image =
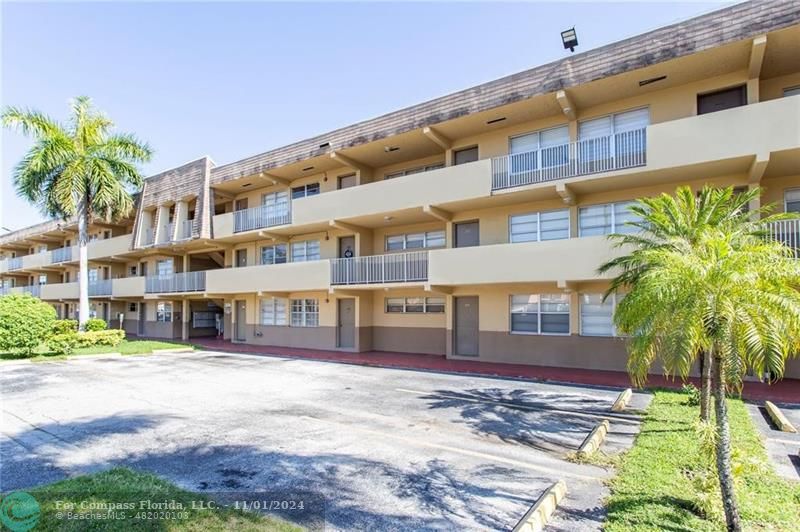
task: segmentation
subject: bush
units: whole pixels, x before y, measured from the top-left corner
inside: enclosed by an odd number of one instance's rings
[[[77,334],[77,345],[80,347],[88,347],[100,345],[107,346],[118,346],[125,337],[125,333],[123,330],[111,329],[112,330],[90,331]]]
[[[46,340],[46,344],[49,350],[61,355],[69,355],[73,353],[78,341],[78,336],[76,332],[70,331],[64,333],[53,334]]]
[[[691,383],[683,384],[682,392],[688,395],[687,401],[687,405],[692,406],[698,406],[700,403],[700,390]]]
[[[78,324],[77,320],[65,319],[59,319],[54,322],[52,326],[51,331],[53,335],[67,334],[71,332],[77,332],[78,328]]]
[[[20,350],[29,354],[51,333],[53,323],[56,319],[56,311],[52,306],[28,294],[12,294],[0,298],[0,351]]]
[[[104,320],[97,318],[91,318],[86,321],[85,328],[86,332],[97,331],[103,331],[107,329],[107,324]]]

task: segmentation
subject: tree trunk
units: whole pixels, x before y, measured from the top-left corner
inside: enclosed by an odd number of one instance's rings
[[[712,365],[710,351],[702,349],[700,361],[701,382],[700,395],[700,418],[702,422],[706,423],[710,422],[711,404],[711,390],[712,386],[711,379],[711,375]]]
[[[738,532],[742,530],[738,507],[735,495],[733,477],[731,467],[731,438],[725,394],[725,378],[724,369],[719,356],[713,356],[713,383],[717,432],[716,449],[716,462],[719,479],[727,530]]]
[[[78,227],[79,272],[79,331],[85,331],[86,322],[89,318],[88,276],[88,228],[89,224],[88,199],[84,194],[78,201],[77,217]]]

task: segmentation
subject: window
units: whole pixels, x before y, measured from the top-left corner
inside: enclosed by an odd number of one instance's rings
[[[700,115],[746,105],[747,101],[746,90],[746,85],[742,85],[737,87],[729,88],[699,95],[697,97],[697,114]]]
[[[296,299],[291,301],[291,325],[294,327],[317,327],[319,323],[319,309],[318,300],[314,299]]]
[[[432,231],[388,236],[386,237],[385,246],[386,251],[395,251],[407,249],[418,249],[440,247],[444,247],[446,243],[445,230],[436,230]]]
[[[579,122],[578,127],[578,137],[580,140],[610,136],[628,131],[644,128],[649,125],[649,108],[642,108],[618,113]]]
[[[434,164],[397,171],[385,174],[383,179],[390,179],[434,170],[440,169],[445,167],[444,163],[436,163]]]
[[[212,311],[197,311],[192,313],[192,328],[216,328],[216,313]]]
[[[579,165],[582,172],[601,171],[609,169],[608,165],[598,164],[616,157],[620,163],[631,162],[630,156],[639,155],[645,151],[645,138],[640,131],[649,125],[649,108],[641,108],[633,110],[579,122],[578,127],[578,135],[579,141],[578,150]]]
[[[789,212],[796,213],[800,212],[800,189],[791,189],[784,192],[784,204],[785,212]]]
[[[129,276],[133,277],[137,276],[137,266],[134,265],[129,267]]]
[[[173,275],[173,261],[170,259],[166,259],[164,260],[158,260],[156,264],[156,270],[157,276],[161,277],[165,277]]]
[[[292,252],[291,261],[294,262],[300,262],[311,261],[320,259],[320,244],[318,240],[309,240],[307,241],[292,243],[291,248],[291,254]]]
[[[569,296],[565,294],[549,294],[535,295],[512,295],[510,307],[511,321],[511,332],[530,334],[569,334],[569,315],[570,311]]]
[[[137,310],[137,303],[133,302],[131,303],[129,303],[128,310],[130,312],[136,312]]]
[[[385,298],[385,309],[386,313],[444,313],[445,309],[445,298],[441,297],[429,297],[425,298],[419,297],[411,297],[401,298]]]
[[[320,187],[319,183],[312,183],[308,184],[295,187],[292,187],[291,191],[292,195],[292,199],[296,199],[305,197],[310,196],[318,195],[320,192]]]
[[[287,300],[283,298],[271,298],[267,299],[261,299],[260,306],[261,317],[260,324],[262,325],[279,326],[285,326],[287,321],[286,312]]]
[[[285,190],[280,192],[275,192],[262,194],[261,200],[261,204],[265,209],[267,216],[272,215],[279,215],[288,211],[288,194]]]
[[[285,244],[278,244],[276,245],[261,247],[260,264],[265,265],[287,263],[287,248]]]
[[[88,270],[88,282],[91,283],[96,283],[98,280],[98,270],[96,269],[92,269]]]
[[[512,174],[544,168],[567,164],[569,159],[569,145],[570,139],[568,125],[516,136],[509,139],[510,169]]]
[[[509,223],[510,242],[514,243],[561,239],[569,238],[569,209],[555,211],[539,212],[510,216]]]
[[[477,146],[461,149],[454,152],[453,157],[453,161],[454,165],[464,164],[476,161],[479,159],[479,151]]]
[[[605,235],[613,233],[632,233],[638,230],[636,227],[627,225],[628,222],[636,222],[641,219],[630,211],[629,207],[635,203],[632,201],[604,204],[579,208],[579,235],[584,236]]]
[[[47,283],[47,275],[45,274],[40,274],[38,277],[38,284],[41,285],[46,285]]]
[[[791,96],[800,95],[800,86],[795,86],[797,87],[792,87],[784,89],[783,94],[784,97],[787,97]]]
[[[613,316],[617,301],[617,296],[613,294],[603,301],[603,294],[580,294],[579,298],[580,302],[580,319],[581,335],[586,336],[617,336],[613,322]]]
[[[158,302],[156,309],[156,322],[172,322],[172,302]]]

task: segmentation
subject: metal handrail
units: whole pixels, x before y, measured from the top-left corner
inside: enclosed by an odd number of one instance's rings
[[[423,251],[335,259],[331,259],[331,284],[338,285],[425,281],[428,277],[428,251]]]
[[[287,224],[291,222],[291,201],[287,200],[286,204],[266,205],[240,210],[234,212],[234,232],[240,232],[269,227]]]
[[[206,287],[206,271],[190,272],[178,273],[160,276],[146,276],[145,293],[162,293],[191,292],[204,291]]]
[[[51,250],[51,263],[58,263],[70,261],[72,260],[72,246],[68,246]]]
[[[106,279],[104,280],[99,280],[92,282],[88,283],[88,294],[90,297],[101,296],[107,296],[111,295],[112,291],[112,279]]]
[[[793,219],[791,220],[779,220],[769,224],[768,236],[773,239],[781,242],[785,245],[793,250],[796,258],[800,257],[800,219]]]

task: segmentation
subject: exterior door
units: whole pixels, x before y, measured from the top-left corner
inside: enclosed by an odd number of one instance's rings
[[[248,208],[248,202],[247,198],[241,198],[243,199],[236,200],[235,203],[235,209],[236,211],[245,210]]]
[[[346,299],[338,299],[338,347],[343,348],[355,348],[355,298],[348,298]]]
[[[139,336],[143,336],[145,331],[146,313],[146,303],[142,302],[138,302],[138,321],[137,328]]]
[[[455,224],[454,229],[454,235],[455,247],[471,247],[480,245],[479,234],[479,221],[472,221],[470,222],[464,222]]]
[[[236,323],[235,332],[236,330],[235,339],[238,341],[246,341],[246,301],[242,300],[238,300],[235,305],[236,311]]]
[[[698,95],[697,104],[697,111],[698,115],[714,112],[746,105],[747,101],[746,92],[746,85],[727,89],[710,93]]]
[[[349,175],[343,176],[338,177],[338,188],[341,189],[352,187],[356,185],[356,174]]]
[[[454,340],[455,354],[459,356],[479,356],[479,301],[477,296],[468,296],[466,297],[456,297],[454,308],[455,313],[454,320]]]
[[[240,249],[236,251],[236,267],[247,267],[247,249]]]
[[[347,236],[345,237],[339,237],[339,258],[350,258],[355,257],[355,236]]]
[[[139,275],[144,277],[147,276],[147,262],[141,262],[140,264],[139,271]]]

